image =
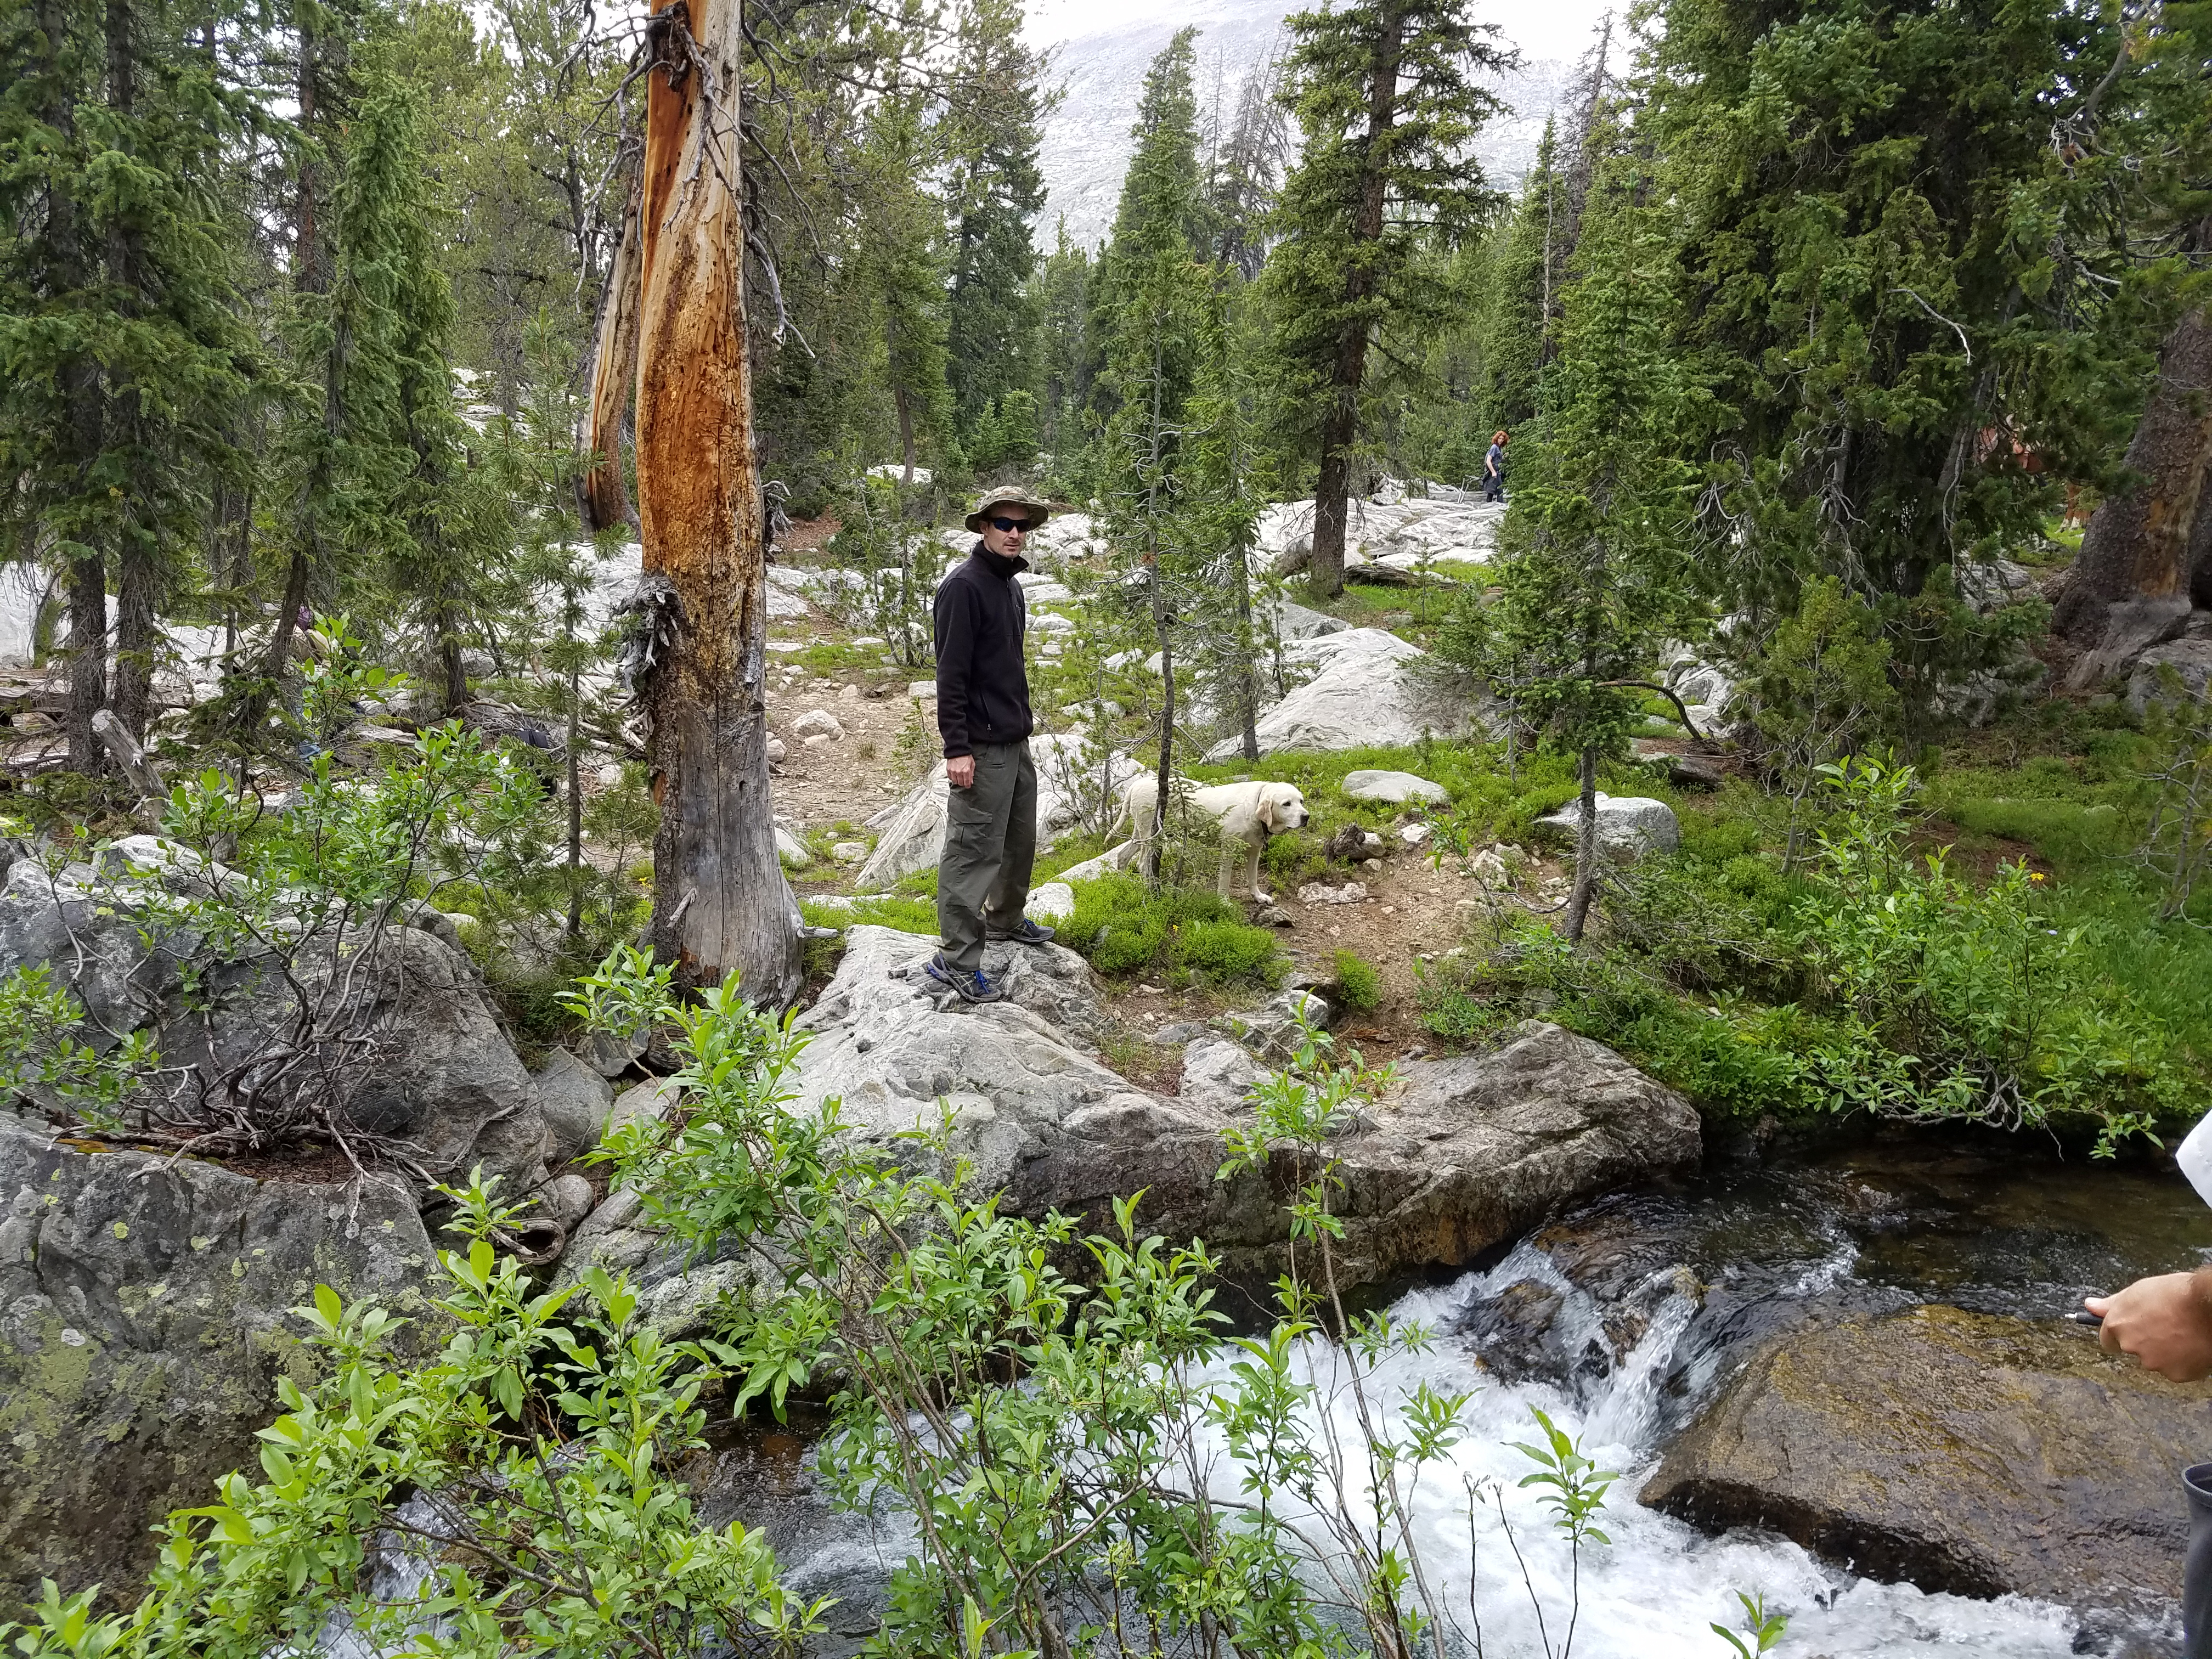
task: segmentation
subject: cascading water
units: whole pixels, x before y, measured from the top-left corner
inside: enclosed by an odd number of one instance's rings
[[[1610,1538],[1583,1551],[1571,1652],[1581,1659],[1727,1659],[1711,1624],[1741,1625],[1740,1591],[1789,1616],[1783,1659],[1895,1659],[1968,1655],[2008,1659],[2156,1659],[2179,1652],[2175,1625],[2012,1597],[1980,1601],[1865,1579],[1769,1532],[1736,1531],[1715,1538],[1635,1501],[1665,1442],[1698,1413],[1758,1343],[1816,1310],[1881,1311],[1936,1300],[1987,1313],[2052,1318],[2085,1293],[2192,1261],[2212,1223],[2179,1182],[2078,1166],[2021,1166],[2017,1152],[1948,1159],[1916,1140],[1889,1160],[1865,1154],[1800,1169],[1720,1171],[1684,1194],[1628,1195],[1602,1203],[1517,1246],[1496,1265],[1400,1295],[1392,1313],[1435,1332],[1428,1351],[1390,1360],[1374,1380],[1386,1398],[1401,1398],[1424,1380],[1441,1393],[1468,1393],[1464,1437],[1413,1493],[1417,1538],[1443,1608],[1469,1638],[1480,1618],[1483,1659],[1538,1659],[1563,1651],[1571,1600],[1570,1556],[1522,1477],[1537,1467],[1511,1445],[1540,1438],[1530,1409],[1540,1407],[1601,1467],[1621,1473],[1596,1523]],[[805,1492],[805,1468],[793,1455],[784,1483],[793,1493],[768,1526],[788,1573],[804,1593],[842,1595],[856,1634],[909,1536],[902,1525],[832,1515]],[[735,1452],[710,1519],[762,1516],[760,1465]],[[1344,1374],[1341,1352],[1315,1342],[1301,1356],[1325,1400]],[[1340,1436],[1354,1431],[1349,1403],[1332,1406]],[[1222,1496],[1235,1496],[1226,1462],[1216,1467]],[[1468,1483],[1482,1494],[1470,1529]],[[1521,1558],[1500,1527],[1499,1498]]]
[[[1714,1538],[1635,1501],[1665,1442],[1710,1401],[1753,1346],[1817,1309],[1881,1312],[1935,1300],[1982,1312],[2050,1318],[2089,1291],[2197,1260],[2212,1220],[2178,1182],[2065,1166],[2021,1171],[2013,1153],[1944,1163],[1918,1142],[1888,1164],[1869,1157],[1790,1170],[1718,1172],[1686,1193],[1608,1200],[1517,1245],[1496,1265],[1400,1295],[1393,1316],[1434,1333],[1427,1348],[1389,1359],[1369,1382],[1386,1416],[1419,1383],[1467,1399],[1463,1436],[1411,1494],[1415,1539],[1445,1614],[1462,1632],[1451,1652],[1488,1659],[1563,1659],[1572,1619],[1572,1655],[1587,1659],[1724,1659],[1730,1650],[1710,1626],[1741,1624],[1740,1591],[1790,1618],[1782,1659],[1931,1659],[1939,1655],[2009,1659],[2163,1659],[2179,1651],[2174,1626],[2012,1597],[1978,1601],[1863,1579],[1771,1534],[1741,1530]],[[903,1515],[838,1513],[820,1497],[803,1435],[741,1431],[690,1471],[704,1524],[740,1520],[767,1534],[796,1594],[837,1598],[819,1655],[850,1654],[874,1626],[890,1571],[913,1547],[914,1528]],[[1620,1473],[1597,1522],[1609,1541],[1587,1545],[1575,1563],[1523,1477],[1537,1467],[1511,1444],[1540,1437],[1531,1408],[1540,1408],[1601,1467]],[[1315,1340],[1299,1356],[1340,1439],[1349,1446],[1357,1431],[1342,1350]],[[394,1540],[376,1564],[380,1595],[411,1589],[428,1564]],[[374,1649],[349,1631],[331,1628],[317,1646],[333,1659],[374,1659]],[[1235,1498],[1236,1469],[1216,1459],[1220,1496]]]

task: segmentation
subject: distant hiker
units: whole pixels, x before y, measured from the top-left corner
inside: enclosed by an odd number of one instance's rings
[[[1501,429],[1495,432],[1486,455],[1483,475],[1483,490],[1485,501],[1502,502],[1504,499],[1505,455],[1510,434]]]
[[[933,605],[938,718],[950,790],[937,891],[941,949],[927,967],[927,975],[972,1003],[995,1001],[1004,994],[981,970],[986,938],[1041,945],[1054,935],[1024,915],[1036,848],[1036,776],[1026,742],[1033,726],[1024,656],[1026,610],[1016,575],[1030,568],[1020,554],[1027,536],[1047,521],[1049,507],[1018,488],[1004,487],[986,493],[964,523],[981,538],[938,589]]]

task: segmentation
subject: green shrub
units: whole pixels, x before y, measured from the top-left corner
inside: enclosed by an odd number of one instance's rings
[[[1340,950],[1334,953],[1334,977],[1329,1000],[1336,1001],[1353,1012],[1371,1013],[1382,1004],[1382,983],[1377,969],[1352,951]]]
[[[1237,908],[1210,890],[1164,887],[1154,893],[1135,875],[1118,872],[1075,885],[1075,910],[1058,929],[1060,940],[1089,957],[1095,971],[1110,978],[1145,975],[1179,987],[1193,984],[1271,987],[1279,983],[1286,966],[1271,930],[1247,924]]]
[[[702,1392],[725,1375],[728,1360],[698,1345],[670,1343],[637,1314],[636,1294],[596,1264],[570,1288],[544,1293],[489,1242],[518,1215],[477,1184],[453,1193],[466,1249],[439,1252],[435,1305],[453,1334],[428,1364],[394,1356],[391,1338],[407,1321],[319,1285],[300,1316],[328,1373],[319,1382],[276,1382],[283,1413],[260,1435],[259,1472],[224,1475],[210,1505],[171,1515],[161,1562],[128,1613],[94,1616],[96,1587],[65,1601],[50,1583],[27,1626],[0,1624],[0,1643],[27,1656],[156,1659],[186,1653],[216,1659],[319,1651],[333,1627],[364,1652],[472,1651],[524,1655],[789,1650],[820,1626],[825,1602],[804,1603],[786,1592],[765,1537],[738,1523],[703,1528],[675,1468],[705,1445]],[[373,1547],[428,1529],[423,1582],[411,1590],[372,1589],[365,1564]]]

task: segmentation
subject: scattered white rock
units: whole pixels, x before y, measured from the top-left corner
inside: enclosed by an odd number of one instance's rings
[[[866,859],[870,850],[866,842],[842,841],[834,844],[831,849],[833,858],[841,864],[858,863]]]
[[[916,680],[909,683],[907,689],[908,697],[933,701],[937,697],[937,689],[933,680]]]
[[[609,762],[596,769],[595,778],[601,787],[610,788],[619,787],[623,778],[623,768],[619,763]]]
[[[812,855],[799,839],[781,825],[777,825],[774,830],[779,860],[785,867],[796,870],[807,868],[813,861]]]
[[[864,695],[861,688],[857,683],[845,684],[840,694],[841,700],[847,702],[860,702]]]
[[[1425,804],[1446,804],[1450,799],[1449,791],[1440,785],[1411,774],[1399,771],[1361,769],[1346,773],[1342,782],[1342,792],[1347,799],[1397,805],[1415,801]]]
[[[808,710],[793,722],[793,730],[799,737],[806,738],[819,734],[833,738],[842,738],[845,730],[836,716],[819,708]]]
[[[1074,896],[1071,884],[1065,878],[1041,884],[1030,892],[1024,908],[1026,918],[1042,924],[1056,923],[1073,915]]]
[[[1306,883],[1299,888],[1297,896],[1300,902],[1309,905],[1341,905],[1364,902],[1368,896],[1368,889],[1363,882],[1352,881],[1337,889],[1322,882]]]
[[[817,732],[807,736],[802,740],[805,746],[811,750],[827,750],[836,740],[826,732]]]
[[[1404,845],[1411,848],[1417,848],[1425,845],[1431,838],[1432,832],[1431,826],[1423,822],[1403,826],[1399,832],[1400,839]]]
[[[766,746],[767,757],[771,764],[781,763],[786,757],[787,751],[787,747],[781,738],[772,734],[768,737]]]

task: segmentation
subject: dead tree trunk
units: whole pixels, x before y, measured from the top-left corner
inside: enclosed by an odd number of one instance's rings
[[[2123,657],[2172,636],[2191,606],[2192,530],[2212,462],[2212,313],[2200,308],[2184,315],[2164,342],[2156,383],[2124,459],[2136,483],[2102,502],[2090,520],[2070,583],[2054,615],[2054,630],[2086,651],[2074,679],[2082,685],[2124,666]]]
[[[755,467],[744,307],[738,130],[741,49],[739,0],[660,0],[647,27],[656,66],[649,79],[641,218],[636,460],[644,556],[633,680],[647,725],[649,767],[661,817],[654,844],[655,892],[651,939],[688,986],[712,986],[734,973],[756,1004],[788,1004],[801,987],[798,911],[776,858],[769,789],[763,672],[766,597],[763,516]]]
[[[598,532],[631,520],[620,451],[624,420],[637,381],[642,234],[640,214],[644,176],[641,167],[634,173],[617,248],[600,304],[584,450],[587,458],[595,457],[580,482],[580,511],[586,527]]]

